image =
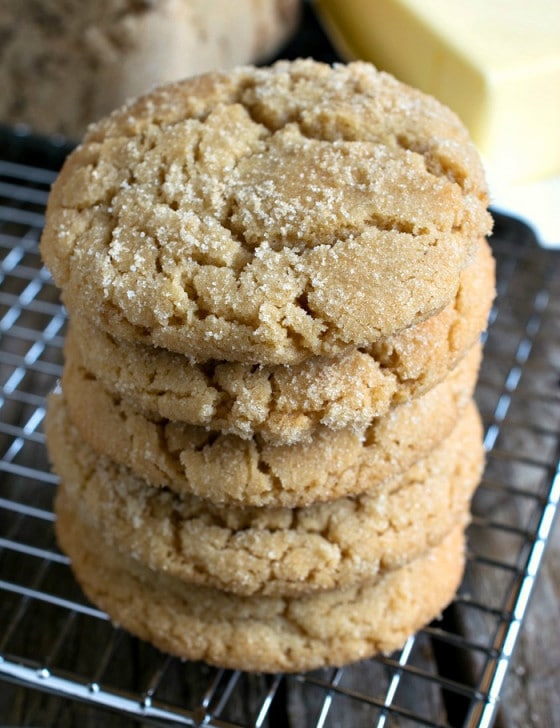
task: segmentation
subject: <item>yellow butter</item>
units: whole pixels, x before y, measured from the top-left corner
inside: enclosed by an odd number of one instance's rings
[[[347,58],[362,58],[393,74],[405,82],[435,96],[454,110],[462,118],[484,158],[493,177],[514,182],[526,181],[560,173],[560,0],[316,0],[318,11],[340,52]]]

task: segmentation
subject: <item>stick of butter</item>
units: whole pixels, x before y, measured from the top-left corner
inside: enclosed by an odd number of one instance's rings
[[[490,177],[510,183],[528,181],[560,173],[560,0],[316,0],[318,13],[339,52],[346,58],[362,58],[391,73],[403,81],[435,96],[454,110],[467,126],[486,163]]]

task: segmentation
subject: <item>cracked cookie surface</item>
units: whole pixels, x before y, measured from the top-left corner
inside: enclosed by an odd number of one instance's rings
[[[168,487],[180,493],[191,493],[215,502],[258,506],[271,505],[298,506],[368,490],[407,468],[425,455],[450,433],[469,402],[475,386],[480,360],[480,345],[476,344],[446,379],[421,396],[394,408],[361,431],[350,428],[334,432],[324,427],[318,428],[309,440],[291,445],[271,445],[255,437],[249,440],[167,420],[151,420],[110,395],[81,364],[78,358],[67,358],[63,374],[62,387],[69,416],[83,439],[99,452],[129,467],[140,477],[155,485]]]
[[[214,73],[162,88],[127,105],[90,129],[81,146],[69,157],[51,191],[40,249],[70,312],[78,312],[118,338],[161,346],[202,362],[212,359],[262,364],[298,363],[314,355],[334,356],[352,346],[364,346],[421,321],[450,304],[458,289],[460,272],[471,259],[478,239],[489,231],[488,196],[479,157],[457,117],[439,103],[361,62],[330,67],[308,59],[261,68],[243,67],[227,73]]]
[[[197,585],[187,584],[161,572],[155,572],[103,542],[96,530],[69,509],[62,490],[56,503],[58,541],[63,551],[69,555],[73,571],[88,597],[122,627],[166,652],[191,660],[202,660],[220,667],[250,671],[291,672],[344,664],[402,647],[408,637],[440,614],[452,599],[460,583],[464,567],[464,534],[461,526],[454,530],[438,545],[400,569],[386,573],[378,583],[300,597],[244,597]]]
[[[116,340],[80,316],[73,316],[66,344],[68,358],[75,358],[73,351],[77,346],[84,365],[110,393],[150,418],[175,420],[246,438],[257,434],[271,444],[291,444],[307,438],[320,424],[334,430],[352,427],[359,431],[397,404],[420,395],[446,376],[484,330],[494,294],[494,262],[487,241],[480,239],[474,261],[461,273],[460,284],[455,300],[442,311],[419,324],[362,349],[353,349],[336,357],[313,357],[298,365],[259,366],[218,361],[201,364],[190,363],[184,356],[163,349]]]
[[[216,506],[202,499],[153,487],[109,459],[101,457],[86,445],[70,424],[60,401],[49,412],[48,434],[55,468],[61,477],[61,490],[77,516],[95,529],[99,537],[122,553],[129,553],[146,566],[189,583],[200,584],[243,595],[299,595],[377,581],[386,572],[402,566],[441,541],[454,526],[468,523],[470,499],[479,481],[484,459],[481,424],[475,407],[471,404],[451,434],[429,455],[406,472],[385,483],[382,490],[297,509]]]

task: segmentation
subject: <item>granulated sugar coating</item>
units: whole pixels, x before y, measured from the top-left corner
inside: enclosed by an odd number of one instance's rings
[[[82,365],[75,351],[69,350],[61,383],[68,414],[81,438],[100,454],[126,466],[152,486],[164,487],[181,494],[192,494],[216,503],[240,506],[285,506],[290,508],[372,490],[387,480],[400,473],[425,456],[447,436],[464,413],[472,397],[480,362],[480,346],[478,343],[444,380],[420,397],[395,407],[361,431],[349,428],[335,432],[324,427],[317,428],[309,440],[289,446],[277,446],[262,442],[259,437],[248,440],[170,421],[151,420],[108,393]]]
[[[384,572],[404,565],[441,541],[458,523],[467,521],[471,495],[480,478],[483,460],[481,425],[475,407],[471,403],[449,436],[424,459],[402,474],[382,484],[375,492],[296,509],[274,508],[223,507],[187,494],[179,495],[164,489],[146,487],[146,482],[107,457],[100,456],[79,437],[69,422],[61,396],[52,398],[46,426],[65,497],[79,518],[84,518],[97,530],[99,538],[123,553],[130,553],[156,571],[161,571],[191,584],[202,584],[238,594],[292,596],[376,581]]]
[[[478,339],[485,326],[494,296],[494,263],[488,243],[481,238],[472,263],[461,272],[459,289],[453,302],[435,315],[392,336],[384,337],[363,349],[350,349],[334,357],[312,357],[298,364],[261,366],[239,362],[219,362],[191,363],[182,355],[163,349],[117,340],[80,316],[73,316],[64,348],[66,360],[76,359],[76,347],[85,368],[114,396],[151,418],[178,421],[249,439],[256,435],[273,444],[293,444],[309,439],[319,426],[335,430],[351,427],[360,432],[392,407],[421,395],[446,377]]]
[[[388,572],[377,582],[297,597],[242,596],[209,587],[184,582],[162,571],[155,571],[130,554],[121,552],[101,539],[96,528],[73,509],[62,489],[57,496],[57,536],[86,595],[120,626],[165,651],[190,660],[203,660],[211,664],[237,670],[273,672],[293,672],[346,663],[401,648],[412,634],[435,618],[451,601],[463,575],[465,552],[464,527],[459,525],[437,545],[401,568]]]
[[[364,346],[427,318],[451,302],[458,288],[460,272],[470,260],[478,239],[490,230],[487,191],[479,158],[457,116],[435,101],[361,62],[331,67],[309,59],[259,69],[251,67],[207,75],[162,88],[130,104],[90,129],[81,146],[69,157],[50,195],[41,250],[68,307],[119,338],[158,345],[202,362],[211,359],[267,364],[298,363],[314,355],[333,356],[351,346]]]

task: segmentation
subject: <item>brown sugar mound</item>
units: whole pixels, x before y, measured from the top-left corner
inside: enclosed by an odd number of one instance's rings
[[[27,2],[0,2],[0,118],[3,124],[26,124],[40,134],[60,134],[75,140],[80,139],[90,123],[101,118],[130,98],[158,85],[216,68],[227,68],[243,63],[264,61],[272,57],[294,32],[300,14],[301,0],[129,0],[31,0]]]

